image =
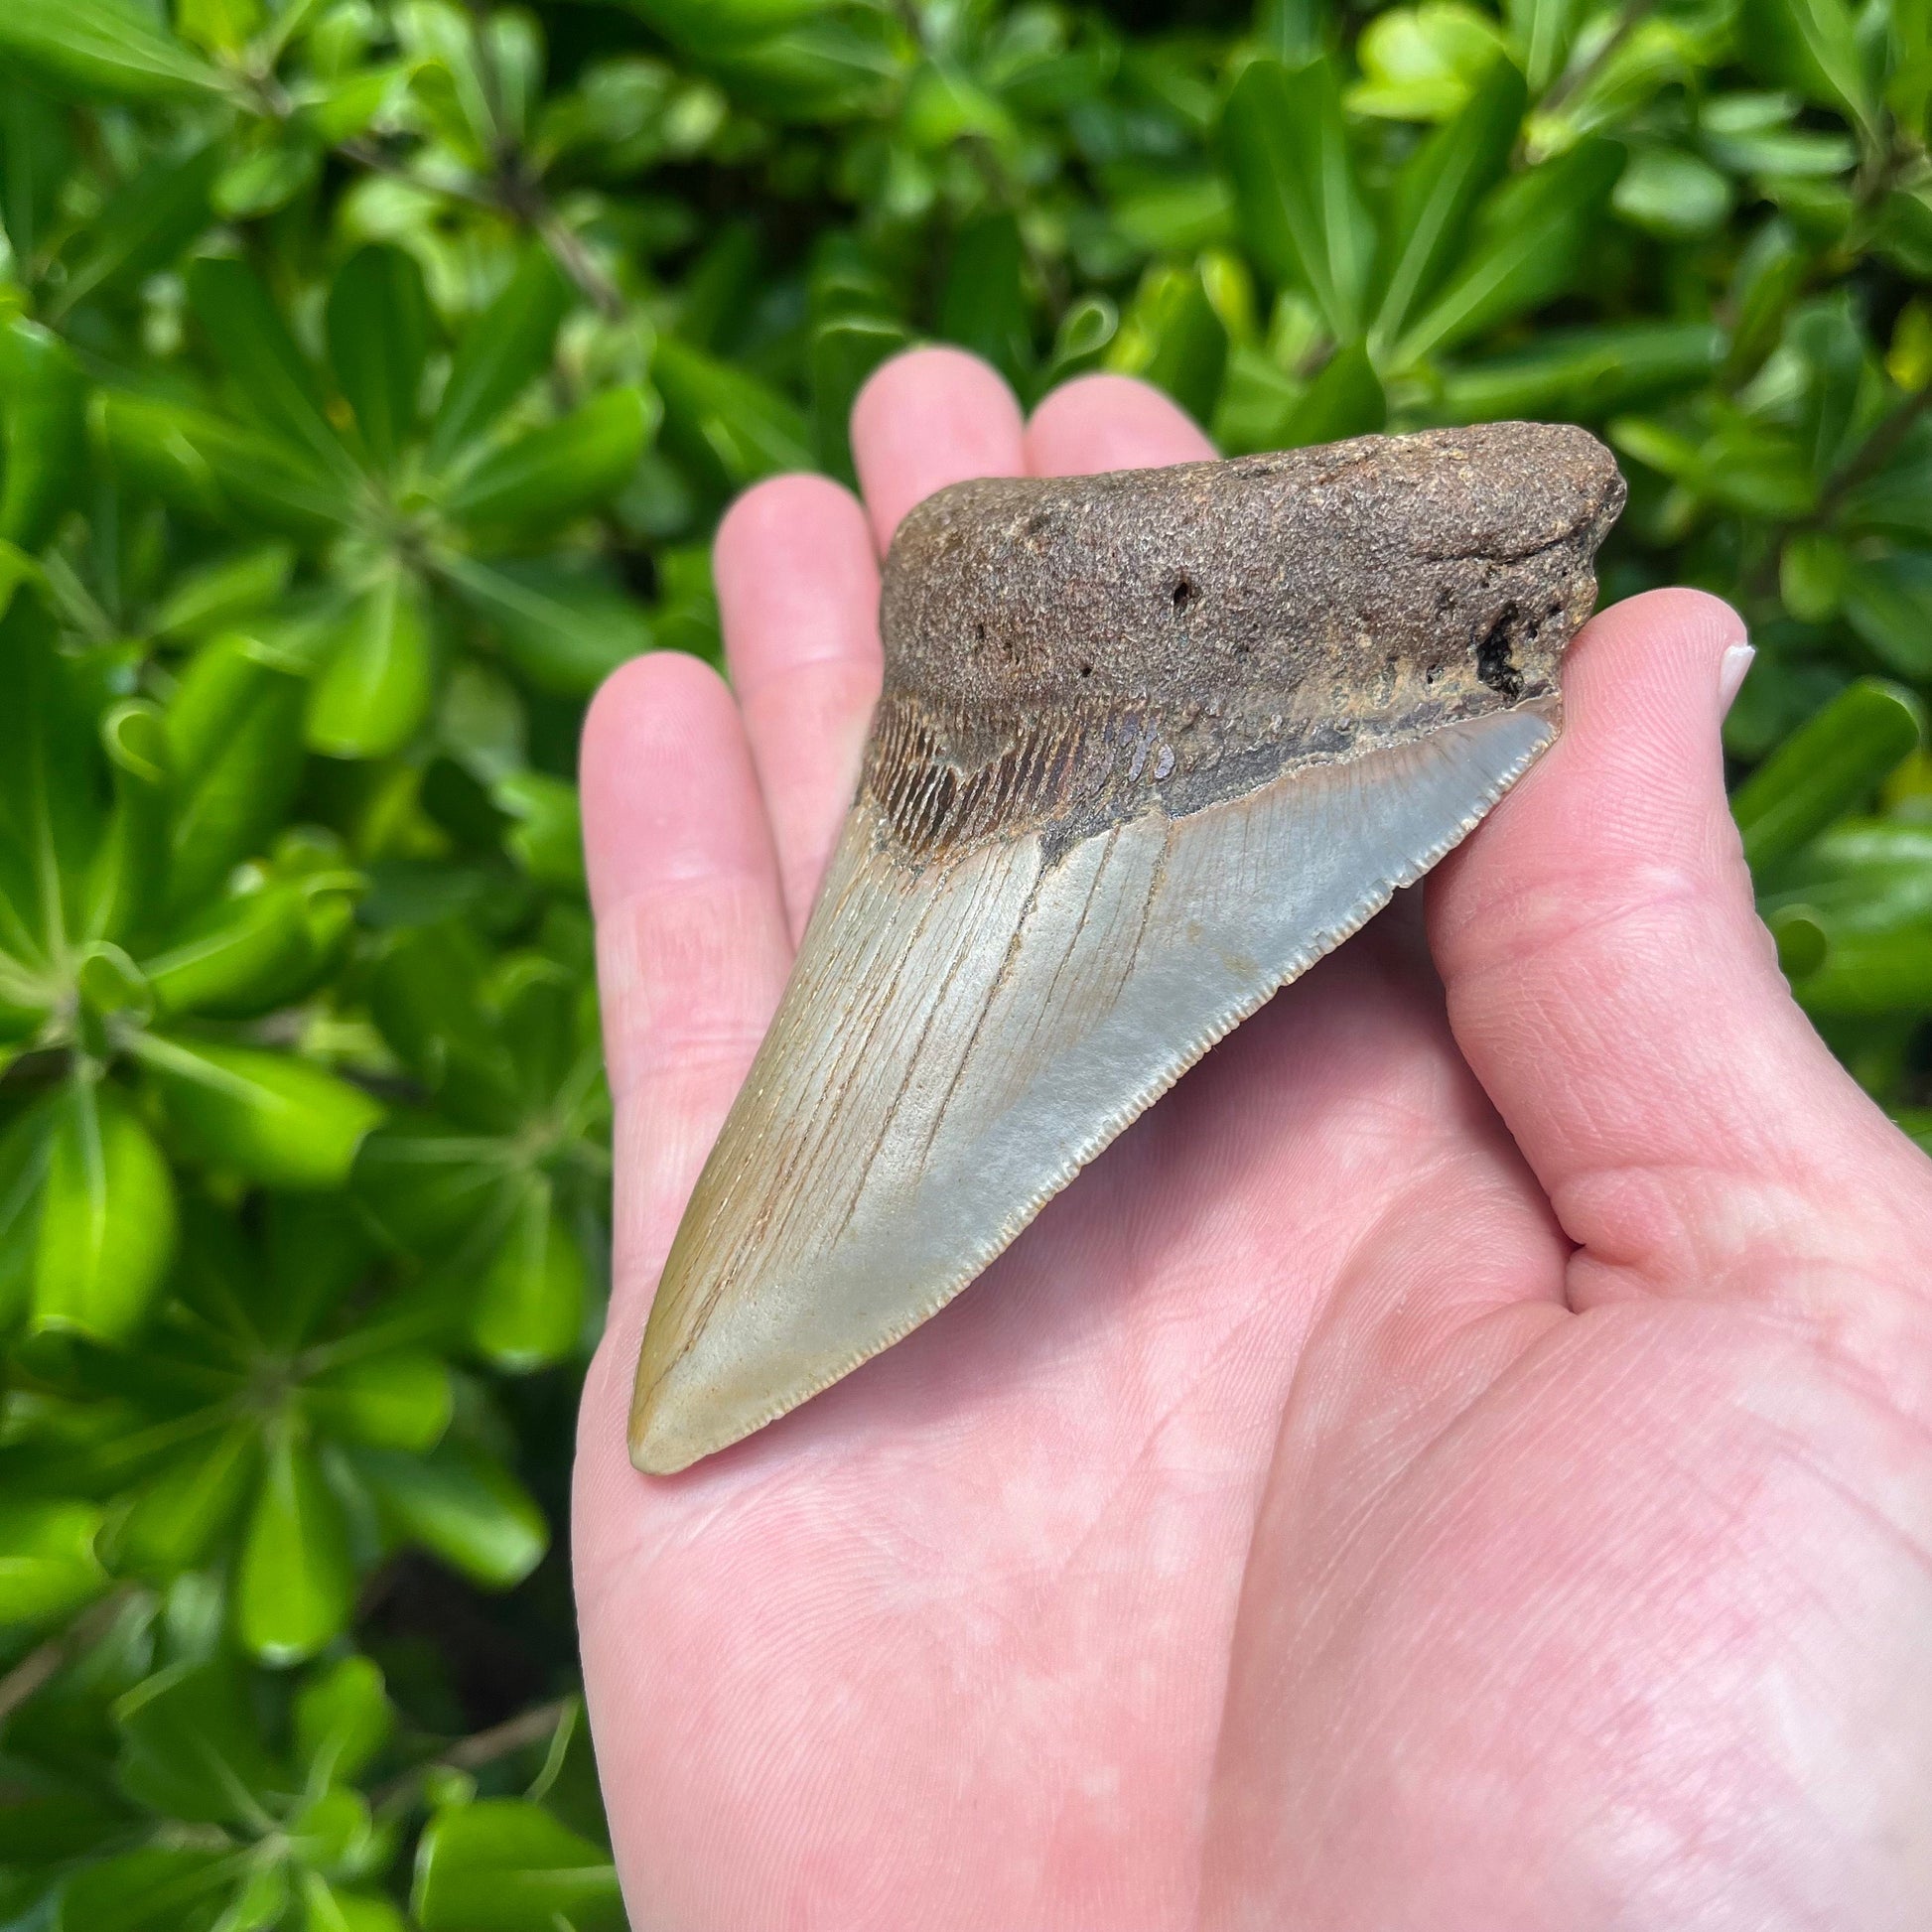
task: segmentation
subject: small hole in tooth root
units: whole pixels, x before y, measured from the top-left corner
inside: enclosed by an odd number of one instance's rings
[[[1476,648],[1476,673],[1483,684],[1511,701],[1520,696],[1523,686],[1523,677],[1513,660],[1512,626],[1517,616],[1517,607],[1513,603],[1506,605]]]

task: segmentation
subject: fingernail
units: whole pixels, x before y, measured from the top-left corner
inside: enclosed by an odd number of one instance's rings
[[[1755,655],[1754,647],[1748,643],[1739,642],[1726,648],[1721,661],[1719,688],[1722,716],[1728,713],[1749,670]]]

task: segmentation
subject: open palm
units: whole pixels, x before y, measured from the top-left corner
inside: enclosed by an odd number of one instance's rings
[[[1111,377],[1071,385],[1026,423],[993,372],[954,351],[920,351],[880,372],[854,412],[865,507],[816,479],[762,484],[726,519],[716,561],[734,690],[689,658],[641,659],[611,681],[587,728],[582,782],[618,1129],[617,1272],[610,1326],[584,1398],[574,1534],[587,1685],[619,1858],[637,1932],[1173,1932],[1921,1928],[1932,1900],[1932,1168],[1840,1073],[1784,993],[1724,805],[1717,731],[1735,617],[1694,593],[1648,595],[1595,621],[1567,660],[1567,736],[1428,887],[1428,914],[1400,905],[1241,1029],[1108,1152],[946,1312],[802,1410],[675,1479],[635,1475],[623,1449],[629,1374],[650,1292],[686,1196],[770,1013],[853,781],[878,675],[877,549],[915,499],[965,476],[1104,470],[1207,455],[1197,432],[1153,392]]]

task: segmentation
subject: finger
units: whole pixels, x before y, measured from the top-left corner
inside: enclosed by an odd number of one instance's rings
[[[1566,731],[1556,747],[1433,883],[1430,931],[1457,1039],[1583,1253],[1572,1266],[1572,1300],[1586,1303],[1646,1290],[1768,1292],[1772,1282],[1857,1274],[1853,1256],[1813,1252],[1843,1238],[1844,1214],[1820,1211],[1844,1199],[1913,1198],[1924,1192],[1919,1158],[1838,1066],[1791,999],[1753,905],[1751,883],[1725,800],[1720,740],[1727,653],[1743,645],[1742,623],[1725,605],[1699,593],[1675,590],[1638,597],[1594,619],[1565,658]]]
[[[579,758],[589,883],[596,917],[607,1069],[617,1109],[612,1345],[628,1355],[682,1207],[776,1003],[790,961],[775,863],[740,716],[722,679],[695,658],[669,651],[631,661],[609,679],[590,708]]]
[[[1149,384],[1121,375],[1093,374],[1062,385],[1039,404],[1027,427],[1025,445],[1028,472],[1039,476],[1082,475],[1210,459],[1217,454],[1206,436],[1176,404]]]
[[[989,364],[955,347],[925,347],[908,351],[882,365],[862,388],[852,411],[851,438],[855,464],[880,552],[885,552],[900,519],[913,504],[942,487],[969,478],[1022,475],[1022,415],[1011,389]]]
[[[768,816],[792,934],[800,933],[857,782],[861,750],[882,674],[877,621],[879,571],[864,510],[850,493],[823,478],[790,475],[759,484],[735,502],[716,535],[714,564],[728,663]]]

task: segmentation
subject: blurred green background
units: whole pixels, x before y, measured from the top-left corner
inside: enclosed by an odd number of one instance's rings
[[[1314,0],[1096,7],[998,0],[656,0],[492,8],[392,0],[5,0],[0,33],[0,1928],[70,1932],[525,1932],[621,1923],[579,1703],[562,1533],[575,1393],[604,1295],[609,1155],[572,763],[585,699],[608,668],[641,649],[717,650],[707,537],[731,491],[782,468],[849,474],[847,407],[874,365],[918,339],[966,344],[1031,397],[1078,370],[1132,370],[1170,390],[1232,454],[1432,423],[1518,416],[1586,421],[1620,453],[1632,500],[1605,560],[1605,595],[1688,581],[1737,602],[1760,652],[1727,728],[1737,811],[1786,973],[1833,1046],[1910,1130],[1932,1124],[1932,785],[1915,694],[1932,683],[1931,0],[1515,0],[1347,10]]]

